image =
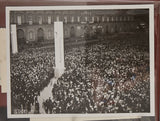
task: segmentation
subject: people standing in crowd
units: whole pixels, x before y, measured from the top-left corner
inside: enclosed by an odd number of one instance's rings
[[[103,42],[97,43],[91,43],[83,46],[83,45],[76,47],[69,47],[65,49],[65,67],[66,69],[64,73],[57,81],[53,86],[52,92],[53,96],[53,99],[49,98],[42,103],[46,113],[119,113],[134,112],[132,113],[141,112],[150,112],[150,93],[149,88],[150,88],[149,65],[149,55],[148,51],[145,46],[139,47],[134,45],[127,40],[103,40]],[[39,113],[39,103],[37,97],[40,93],[48,84],[51,78],[53,78],[54,72],[54,50],[50,48],[32,48],[19,53],[13,57],[11,57],[11,88],[12,92],[11,96],[12,103],[16,108],[30,111],[30,106],[33,106],[35,102],[35,113]],[[27,101],[27,107],[25,105]]]

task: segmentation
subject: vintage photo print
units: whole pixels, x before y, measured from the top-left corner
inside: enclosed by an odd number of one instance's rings
[[[8,103],[8,116],[13,118],[20,117],[37,117],[72,116],[131,116],[139,116],[154,115],[154,40],[154,6],[150,4],[144,5],[107,5],[85,6],[62,6],[16,7],[7,7],[6,11],[7,41],[8,85],[7,99]]]

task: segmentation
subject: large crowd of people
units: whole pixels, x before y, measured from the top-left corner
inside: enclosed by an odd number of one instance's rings
[[[54,75],[54,68],[53,70],[54,64],[54,50],[50,48],[49,49],[43,48],[33,48],[31,49],[23,50],[23,52],[20,52],[15,55],[11,55],[11,96],[12,108],[12,112],[16,113],[14,109],[28,110],[27,111],[28,113],[31,109],[31,105],[34,105],[38,95],[39,95],[41,90],[43,90],[44,87],[47,86],[50,81],[51,77],[52,79]],[[17,114],[19,112],[18,110]]]
[[[53,97],[48,99],[43,102],[43,107],[46,113],[107,113],[148,112],[150,111],[150,86],[149,63],[149,52],[148,47],[144,46],[138,46],[135,41],[125,40],[107,40],[103,39],[97,43],[91,43],[84,45],[73,47],[65,47],[65,71],[63,75],[57,79],[57,83],[54,83],[52,91]],[[49,84],[50,80],[54,75],[54,48],[40,48],[36,48],[28,49],[22,51],[15,55],[11,55],[11,92],[12,112],[15,109],[25,109],[29,113],[31,109],[31,105],[37,104],[37,109],[39,110],[39,107],[37,97],[44,88]],[[35,113],[40,113],[38,111]]]
[[[52,92],[53,94],[53,100],[49,99],[44,102],[44,106],[47,113],[110,113],[149,112],[150,110],[150,92],[149,63],[149,55],[147,47],[143,47],[133,46],[130,41],[124,40],[119,40],[113,41],[103,41],[103,43],[88,45],[82,47],[78,47],[66,50],[65,55],[65,64],[66,70],[64,74],[58,79],[57,83],[54,84]]]

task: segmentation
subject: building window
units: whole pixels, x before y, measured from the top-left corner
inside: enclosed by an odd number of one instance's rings
[[[105,17],[103,15],[102,20],[103,23],[105,21]]]
[[[134,17],[132,15],[131,20],[132,21],[134,21]]]
[[[67,29],[64,29],[64,36],[68,36],[68,32]]]
[[[130,21],[130,16],[128,16],[128,21]]]
[[[126,21],[126,16],[124,16],[124,21]]]
[[[42,24],[42,18],[43,17],[39,16],[39,24]]]
[[[122,21],[122,17],[120,17],[120,21]]]
[[[109,22],[109,17],[107,17],[107,22]]]
[[[51,24],[51,16],[48,16],[48,24]]]
[[[29,39],[32,40],[33,38],[33,32],[31,30],[29,33]]]
[[[92,22],[94,22],[94,17],[92,17]]]
[[[118,21],[118,17],[116,17],[116,21]]]
[[[29,16],[28,19],[29,25],[32,25],[33,24],[32,17],[33,16]]]
[[[52,31],[50,30],[48,30],[48,38],[49,40],[52,36]]]
[[[59,21],[59,16],[57,16],[56,19],[56,21]]]
[[[64,17],[64,22],[67,23],[67,16]]]
[[[18,25],[21,25],[22,24],[21,17],[22,16],[17,16],[17,21]]]
[[[85,18],[85,22],[89,21],[88,20],[87,15]]]
[[[97,22],[99,22],[99,17],[97,17]]]
[[[72,24],[74,21],[74,17],[72,17],[71,20]]]
[[[113,16],[111,19],[112,23],[114,20]]]
[[[77,20],[79,23],[80,21],[80,17],[78,15]]]

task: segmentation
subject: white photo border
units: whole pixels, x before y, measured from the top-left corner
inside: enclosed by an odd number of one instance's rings
[[[71,6],[25,6],[21,7],[17,6],[13,7],[6,7],[6,27],[7,33],[6,31],[7,41],[7,110],[8,118],[27,118],[54,117],[108,117],[106,118],[113,117],[118,117],[123,116],[121,117],[149,116],[155,116],[155,67],[154,47],[154,5],[152,4],[145,4],[137,5],[139,4],[135,5],[91,5]],[[95,113],[91,114],[11,114],[11,92],[10,73],[10,11],[22,11],[41,10],[91,10],[89,9],[96,10],[107,10],[113,9],[111,10],[122,9],[149,9],[149,40],[150,68],[150,113],[109,113],[99,114]]]

